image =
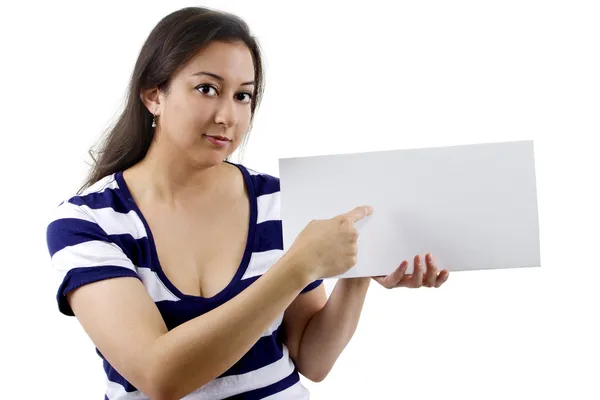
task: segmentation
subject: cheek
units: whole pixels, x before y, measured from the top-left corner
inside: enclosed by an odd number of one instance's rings
[[[249,128],[250,124],[251,116],[251,112],[249,107],[241,110],[238,115],[238,120],[236,128],[236,136],[238,136],[239,140],[242,140]]]
[[[210,110],[200,105],[194,106],[193,102],[180,102],[171,106],[169,110],[168,129],[170,136],[177,141],[186,144],[190,144],[197,140],[206,129],[210,120]]]
[[[194,132],[198,135],[204,132],[211,122],[212,121],[211,112],[206,106],[199,105],[199,106],[192,108],[188,110],[185,118],[185,122],[188,126],[188,129]]]

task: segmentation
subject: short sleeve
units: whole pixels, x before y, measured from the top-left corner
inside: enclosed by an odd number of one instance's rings
[[[57,209],[55,214],[47,227],[46,236],[48,249],[50,254],[52,267],[58,274],[60,283],[56,295],[59,311],[68,316],[73,316],[74,314],[66,299],[66,295],[71,291],[84,285],[105,279],[130,276],[139,278],[134,265],[122,250],[87,212],[77,205],[64,201]]]
[[[323,281],[321,280],[316,280],[304,288],[301,293],[305,293],[310,291],[316,288],[320,285],[321,285]]]

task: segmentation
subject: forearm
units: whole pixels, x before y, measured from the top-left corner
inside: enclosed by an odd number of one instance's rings
[[[273,322],[289,305],[309,282],[311,278],[305,275],[290,259],[284,257],[253,284],[237,296],[221,306],[211,311],[177,327],[159,338],[155,343],[152,354],[155,361],[153,378],[162,397],[177,400],[217,377],[228,369],[244,355],[257,341]]]
[[[303,334],[300,346],[298,360],[298,369],[306,376],[316,381],[320,381],[325,378],[352,337],[357,327],[364,302],[370,283],[370,278],[357,278],[353,279],[339,279],[325,306],[312,317]]]

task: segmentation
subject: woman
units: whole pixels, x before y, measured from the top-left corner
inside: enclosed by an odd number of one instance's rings
[[[86,184],[79,193],[61,204],[48,228],[47,239],[53,266],[64,276],[57,296],[60,312],[77,317],[102,357],[107,377],[106,399],[211,399],[238,398],[305,399],[310,396],[299,380],[299,373],[316,382],[325,378],[354,332],[371,278],[340,279],[328,300],[321,279],[342,274],[355,265],[358,234],[353,224],[373,211],[364,205],[332,219],[310,222],[285,254],[282,249],[278,179],[233,163],[228,158],[247,136],[262,90],[262,63],[259,48],[244,22],[229,14],[201,8],[185,8],[163,18],[149,35],[135,65],[125,110],[108,136]],[[390,276],[373,278],[385,287],[439,287],[448,277],[448,271],[438,272],[429,254],[423,266],[416,256],[414,273],[405,275],[406,261]]]

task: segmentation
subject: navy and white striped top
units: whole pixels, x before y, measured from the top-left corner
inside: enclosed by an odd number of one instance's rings
[[[244,177],[250,201],[250,222],[246,247],[242,261],[232,281],[218,295],[208,298],[183,294],[168,279],[160,267],[151,231],[144,217],[135,203],[120,172],[103,178],[81,193],[61,203],[47,228],[47,242],[53,268],[60,274],[61,283],[57,292],[58,309],[65,315],[74,316],[65,296],[68,292],[85,284],[108,278],[127,276],[139,278],[156,304],[168,328],[173,328],[223,304],[244,290],[270,268],[283,255],[283,239],[280,215],[280,186],[278,178],[257,172],[238,164],[230,163],[240,169]],[[183,398],[187,400],[206,399],[309,399],[308,390],[302,385],[295,365],[282,341],[281,329],[282,313],[248,352],[224,374]],[[105,399],[113,400],[144,399],[148,398],[117,372],[96,349],[102,360],[106,374],[106,388]],[[306,287],[303,292],[309,291],[321,284],[321,279]]]

